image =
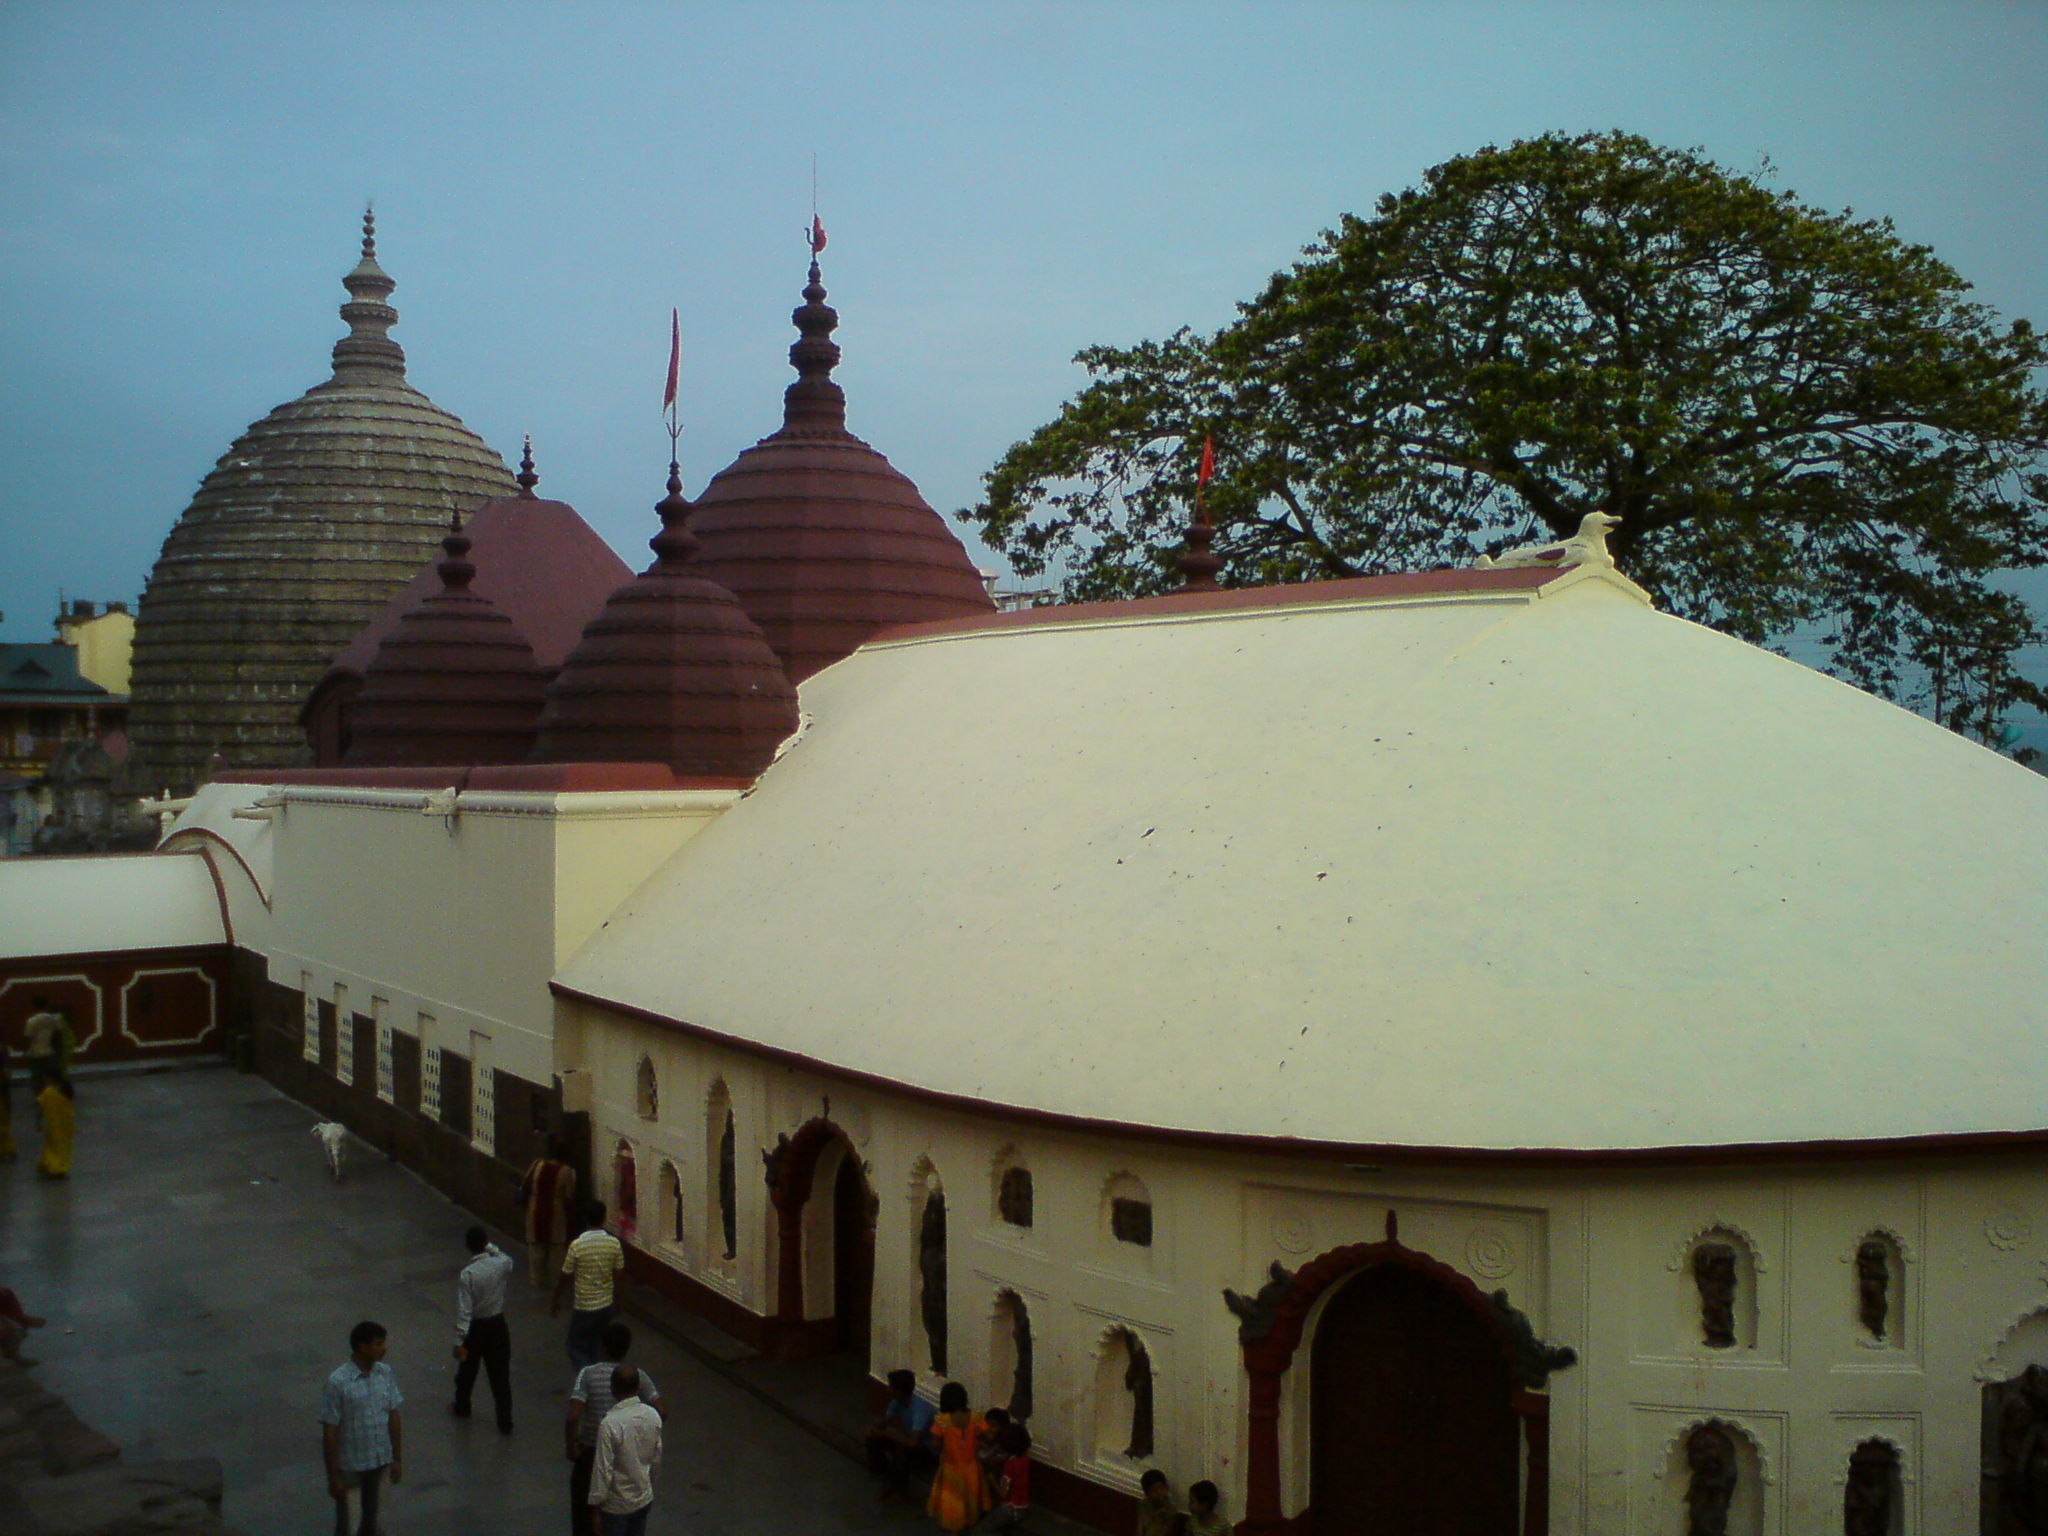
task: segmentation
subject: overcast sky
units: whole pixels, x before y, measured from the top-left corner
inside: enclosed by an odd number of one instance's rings
[[[1749,169],[1767,154],[1782,184],[1821,206],[1885,215],[1948,259],[1998,311],[2048,326],[2048,4],[1695,4],[1002,5],[39,4],[5,0],[0,28],[0,638],[46,639],[57,595],[132,599],[197,482],[245,425],[324,378],[363,202],[373,196],[412,381],[513,459],[531,430],[544,482],[639,565],[666,463],[658,409],[671,305],[682,312],[685,481],[691,490],[778,422],[816,153],[851,427],[889,455],[947,515],[977,499],[980,474],[1078,387],[1077,348],[1219,325],[1321,229],[1460,151],[1545,131],[1624,128]]]

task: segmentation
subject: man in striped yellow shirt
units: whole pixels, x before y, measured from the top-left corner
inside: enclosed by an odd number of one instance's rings
[[[586,1219],[587,1229],[569,1244],[551,1301],[551,1315],[558,1315],[573,1283],[573,1308],[567,1336],[568,1353],[578,1372],[598,1361],[602,1333],[613,1312],[615,1301],[615,1277],[625,1269],[623,1248],[619,1240],[604,1229],[606,1210],[601,1202],[591,1202]]]

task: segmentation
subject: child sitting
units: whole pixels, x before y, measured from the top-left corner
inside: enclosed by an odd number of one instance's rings
[[[1135,1536],[1183,1536],[1187,1517],[1174,1506],[1167,1477],[1161,1470],[1155,1468],[1146,1470],[1140,1480],[1142,1498],[1138,1511]]]
[[[1186,1526],[1187,1536],[1230,1536],[1233,1528],[1231,1522],[1223,1516],[1219,1508],[1220,1494],[1215,1484],[1207,1479],[1192,1483],[1188,1491],[1189,1509]]]

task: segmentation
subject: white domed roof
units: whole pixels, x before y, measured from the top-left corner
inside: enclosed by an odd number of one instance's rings
[[[808,728],[756,788],[634,895],[560,976],[562,990],[929,1092],[1094,1121],[1367,1147],[1620,1150],[1892,1138],[2048,1128],[2048,781],[1921,719],[1796,664],[1649,608],[1626,581],[1584,571],[1475,573],[1363,582],[1013,615],[885,636],[803,686]]]

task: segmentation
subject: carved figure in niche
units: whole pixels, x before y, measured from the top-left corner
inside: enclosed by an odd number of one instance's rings
[[[780,1172],[791,1144],[789,1134],[779,1131],[775,1147],[762,1149],[765,1181],[771,1192],[777,1187]]]
[[[1275,1260],[1269,1267],[1269,1278],[1254,1296],[1249,1298],[1227,1287],[1222,1291],[1226,1306],[1240,1319],[1239,1338],[1241,1343],[1255,1345],[1264,1340],[1275,1325],[1279,1305],[1293,1285],[1296,1276]]]
[[[1013,1167],[1005,1170],[1001,1177],[998,1193],[998,1210],[1001,1220],[1007,1224],[1027,1229],[1033,1226],[1033,1183],[1029,1169]]]
[[[1844,1504],[1844,1536],[1892,1536],[1893,1526],[1892,1518],[1899,1463],[1898,1452],[1882,1440],[1867,1440],[1856,1447],[1850,1456]]]
[[[1123,1386],[1132,1394],[1131,1436],[1124,1454],[1134,1459],[1150,1458],[1154,1451],[1154,1423],[1153,1378],[1149,1355],[1140,1339],[1134,1332],[1125,1329],[1122,1334],[1128,1358]]]
[[[1882,1339],[1886,1336],[1889,1302],[1890,1256],[1887,1244],[1879,1238],[1867,1238],[1859,1244],[1856,1256],[1860,1319],[1873,1338]]]
[[[947,1298],[946,1216],[943,1192],[935,1188],[928,1194],[921,1217],[919,1237],[919,1265],[922,1282],[920,1300],[921,1318],[928,1342],[931,1370],[941,1374],[947,1372],[948,1311]]]
[[[1033,1342],[1028,1314],[1021,1299],[1013,1299],[1013,1341],[1015,1364],[1012,1390],[1008,1410],[1014,1420],[1021,1421],[1029,1418],[1033,1410]]]
[[[1147,1201],[1124,1197],[1114,1197],[1111,1203],[1111,1218],[1112,1232],[1117,1241],[1150,1247],[1153,1238],[1152,1205]]]
[[[725,1117],[719,1144],[718,1195],[725,1259],[735,1259],[737,1246],[737,1196],[735,1119],[729,1109]]]
[[[1736,1251],[1732,1245],[1718,1241],[1699,1244],[1693,1255],[1693,1270],[1700,1297],[1702,1333],[1705,1345],[1715,1348],[1733,1347],[1736,1342],[1734,1318],[1738,1271]]]
[[[1688,1515],[1687,1536],[1727,1536],[1730,1509],[1738,1481],[1736,1453],[1732,1435],[1718,1423],[1707,1423],[1694,1428],[1686,1439],[1686,1456],[1690,1476],[1686,1496]]]
[[[2048,1367],[2030,1365],[2017,1380],[2002,1385],[2005,1400],[1998,1416],[1996,1457],[1998,1536],[2048,1536]]]

